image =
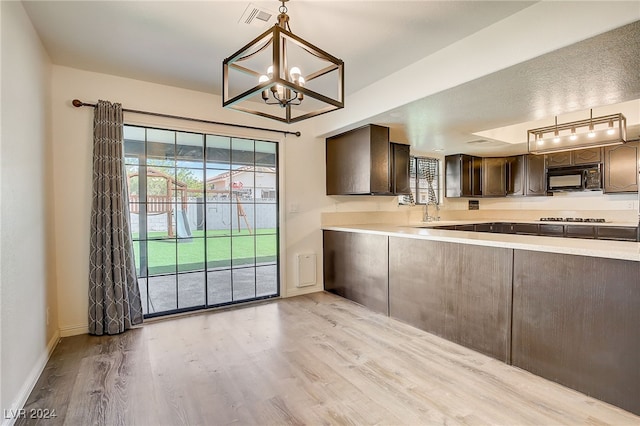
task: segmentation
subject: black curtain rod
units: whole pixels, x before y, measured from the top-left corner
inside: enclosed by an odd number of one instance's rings
[[[300,131],[295,132],[251,126],[236,124],[219,122],[207,120],[188,117],[159,113],[137,110],[123,108],[124,112],[136,113],[141,114],[167,118],[177,119],[209,124],[228,126],[257,130],[280,133],[286,135],[290,134],[298,137],[302,136]],[[72,102],[74,107],[81,107],[86,106],[95,108],[97,104],[85,103],[75,98]]]

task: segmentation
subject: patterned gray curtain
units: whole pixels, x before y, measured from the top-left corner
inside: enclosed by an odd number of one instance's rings
[[[141,323],[143,318],[141,302],[134,261],[132,240],[129,223],[128,198],[123,156],[123,114],[121,105],[99,100],[95,109],[94,124],[93,167],[93,199],[91,219],[90,253],[89,300],[89,333],[97,335],[122,333],[133,325]]]
[[[438,198],[434,188],[434,182],[437,177],[437,172],[438,160],[431,158],[418,158],[418,167],[419,179],[424,179],[427,183],[428,204],[438,204]]]

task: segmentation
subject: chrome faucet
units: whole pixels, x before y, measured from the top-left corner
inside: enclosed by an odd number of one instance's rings
[[[424,212],[423,221],[426,222],[440,221],[439,207],[438,203],[437,203],[433,201],[429,201],[425,206]],[[429,206],[435,206],[435,216],[430,215],[429,212]]]

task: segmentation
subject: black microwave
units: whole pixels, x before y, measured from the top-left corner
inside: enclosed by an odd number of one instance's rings
[[[597,191],[602,189],[602,171],[599,164],[574,167],[553,168],[547,170],[547,190],[550,192],[575,191]]]

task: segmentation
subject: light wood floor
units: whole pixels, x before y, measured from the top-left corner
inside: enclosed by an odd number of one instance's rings
[[[272,424],[402,424],[549,425],[640,424],[640,417],[426,333],[328,293],[318,293],[239,308],[156,322],[114,337],[79,336],[62,339],[24,408],[55,409],[58,417],[41,424],[95,425]],[[17,424],[34,424],[20,420]]]

